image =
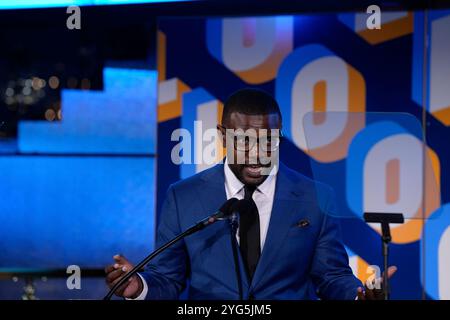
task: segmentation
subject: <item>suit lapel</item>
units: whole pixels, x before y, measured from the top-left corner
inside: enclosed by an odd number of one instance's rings
[[[226,200],[224,169],[224,164],[218,164],[203,176],[202,179],[204,183],[198,187],[199,201],[206,212],[215,212]],[[221,246],[226,260],[224,263],[234,269],[235,261],[234,262],[233,251],[231,241],[231,227],[228,221],[219,221],[215,224],[223,224],[223,227],[227,228],[228,230],[229,237],[224,237],[219,240]],[[248,280],[240,252],[238,248],[238,256],[244,294],[246,294],[249,285]]]
[[[224,169],[223,164],[219,164],[207,171],[201,178],[203,183],[197,187],[197,192],[199,196],[199,201],[205,212],[212,213],[219,209],[226,200]],[[233,266],[234,262],[231,243],[231,230],[229,227],[228,221],[219,221],[215,223],[222,226],[230,229],[230,237],[224,237],[219,240],[221,246],[222,246],[224,255],[227,260],[226,264]]]
[[[252,288],[259,282],[265,273],[265,271],[275,257],[286,236],[289,229],[291,227],[293,216],[301,201],[302,192],[295,188],[293,182],[288,178],[285,165],[280,164],[280,168],[278,173],[272,211],[266,238],[262,253],[259,261],[251,284]]]

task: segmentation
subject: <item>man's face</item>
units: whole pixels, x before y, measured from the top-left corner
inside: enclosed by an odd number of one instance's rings
[[[267,170],[262,169],[269,168],[273,164],[262,161],[262,157],[259,146],[256,145],[248,150],[237,150],[236,147],[227,147],[228,160],[233,154],[234,158],[233,164],[229,161],[229,166],[232,171],[241,182],[247,185],[260,185],[267,177]],[[225,132],[225,129],[231,129],[237,132],[252,132],[256,133],[259,142],[271,134],[271,129],[281,129],[281,120],[278,114],[258,115],[248,115],[237,112],[232,112],[228,120],[221,126],[217,126],[222,134],[224,146],[227,146],[226,138],[230,139],[230,135]],[[262,156],[270,157],[272,153],[268,152]],[[244,161],[237,161],[243,158]]]

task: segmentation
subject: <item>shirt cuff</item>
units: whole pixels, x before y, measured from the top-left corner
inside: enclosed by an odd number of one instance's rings
[[[146,297],[148,292],[148,286],[144,278],[138,273],[137,275],[139,276],[141,280],[143,285],[143,289],[140,295],[134,299],[130,298],[126,298],[126,300],[145,300]]]

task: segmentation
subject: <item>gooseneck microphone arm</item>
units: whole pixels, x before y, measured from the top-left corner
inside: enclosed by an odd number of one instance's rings
[[[232,207],[239,201],[235,198],[231,198],[223,204],[220,210],[214,214],[202,220],[175,237],[160,247],[149,255],[132,269],[132,270],[122,277],[110,290],[103,300],[110,300],[116,290],[135,274],[144,267],[154,258],[171,246],[180,240],[187,236],[197,232],[214,223],[219,220],[228,219],[232,211]]]

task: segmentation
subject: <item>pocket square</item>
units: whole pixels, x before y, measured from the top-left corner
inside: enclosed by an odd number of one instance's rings
[[[302,228],[308,227],[310,224],[309,220],[305,219],[301,219],[303,220],[298,221],[296,224],[297,227]]]

